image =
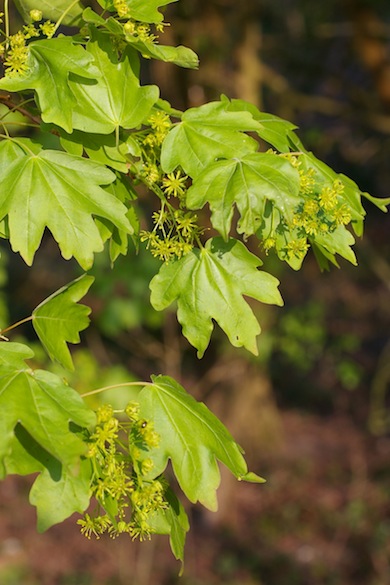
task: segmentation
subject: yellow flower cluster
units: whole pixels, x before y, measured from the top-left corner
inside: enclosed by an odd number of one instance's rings
[[[124,18],[128,16],[129,16],[129,8],[127,4],[126,0],[114,0],[113,4],[116,11],[119,17],[120,18]]]
[[[271,249],[275,248],[280,258],[295,262],[302,260],[310,246],[310,241],[325,234],[331,234],[340,226],[347,226],[352,221],[352,213],[344,195],[344,185],[338,178],[331,183],[322,184],[316,181],[316,171],[313,167],[305,168],[298,154],[282,155],[287,158],[292,166],[298,170],[300,181],[300,192],[301,200],[289,222],[278,210],[274,208],[272,219],[263,229],[263,240],[262,245],[266,255]]]
[[[153,231],[142,231],[140,235],[141,241],[147,241],[147,247],[151,252],[153,256],[158,258],[164,262],[168,262],[175,258],[180,258],[193,250],[195,239],[204,231],[197,225],[197,215],[183,209],[174,209],[170,204],[166,203],[162,207],[159,212],[155,212],[152,216],[153,221],[155,225]]]
[[[87,513],[78,522],[82,532],[88,539],[93,535],[97,538],[106,531],[113,538],[126,532],[133,538],[148,539],[153,531],[148,520],[156,511],[166,508],[165,492],[167,487],[163,479],[148,480],[146,476],[153,469],[153,460],[149,457],[145,457],[145,453],[159,446],[160,437],[154,429],[152,422],[140,419],[138,403],[130,402],[122,413],[127,417],[127,422],[120,422],[116,417],[113,408],[109,405],[104,405],[97,410],[97,424],[94,432],[88,435],[89,450],[88,454],[93,472],[91,490],[97,502],[97,512],[94,517]],[[115,501],[116,514],[112,515],[112,500]],[[110,514],[104,513],[107,507],[111,510]]]
[[[152,33],[151,30],[150,25],[146,23],[138,23],[130,18],[123,26],[123,31],[125,36],[129,36],[133,37],[138,40],[145,43],[152,43],[157,40],[157,36]]]
[[[24,25],[22,29],[13,35],[9,36],[4,42],[0,44],[0,55],[5,55],[4,63],[6,77],[14,77],[20,75],[24,75],[28,72],[29,68],[28,62],[29,52],[28,46],[26,42],[30,39],[39,37],[42,35],[50,39],[54,34],[57,26],[49,20],[39,23],[42,19],[42,12],[39,10],[32,10],[30,13],[31,23]]]
[[[306,200],[298,206],[292,221],[294,227],[299,228],[308,236],[315,236],[320,233],[331,233],[340,225],[348,225],[352,219],[350,207],[342,200],[344,187],[340,180],[335,180],[331,186],[324,186],[320,192],[316,194],[312,194],[311,198]]]

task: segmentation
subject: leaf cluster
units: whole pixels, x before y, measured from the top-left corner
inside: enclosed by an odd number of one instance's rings
[[[353,234],[362,236],[365,213],[361,200],[367,199],[384,211],[390,200],[379,200],[361,191],[352,180],[332,170],[304,148],[290,122],[262,112],[245,101],[221,96],[220,100],[180,112],[160,97],[159,87],[140,82],[141,59],[155,59],[189,68],[197,68],[198,58],[189,47],[164,45],[163,9],[174,0],[98,0],[101,11],[83,7],[83,1],[58,0],[36,4],[31,0],[15,0],[14,4],[26,24],[11,36],[6,5],[0,55],[5,75],[0,80],[0,100],[7,108],[0,120],[0,234],[30,267],[46,230],[51,233],[65,259],[74,258],[85,272],[94,265],[95,255],[107,247],[114,269],[117,256],[127,254],[129,243],[146,246],[162,263],[150,284],[152,305],[158,312],[175,303],[183,334],[201,358],[209,343],[215,323],[225,332],[231,344],[257,354],[257,337],[261,330],[249,300],[282,306],[278,279],[261,269],[261,255],[273,254],[297,271],[311,247],[322,270],[338,262],[337,255],[356,265]],[[185,497],[214,511],[217,506],[216,492],[220,479],[218,460],[227,466],[239,480],[264,481],[248,471],[242,451],[221,422],[171,378],[157,375],[150,383],[125,384],[135,395],[136,405],[116,414],[109,405],[95,413],[64,380],[47,371],[35,370],[24,362],[33,358],[32,349],[5,337],[17,324],[3,328],[0,352],[0,475],[39,473],[29,497],[38,510],[38,525],[42,530],[76,512],[85,513],[93,495],[100,507],[95,517],[88,513],[79,523],[86,536],[125,533],[143,539],[154,533],[169,534],[174,555],[182,560],[188,523],[185,512],[163,475],[169,461]],[[80,333],[88,326],[90,309],[79,303],[94,281],[85,273],[44,300],[23,322],[30,321],[49,357],[69,369],[74,368],[68,343],[79,343]],[[143,217],[138,201],[146,191],[152,217]],[[14,112],[24,116],[15,128]],[[60,25],[73,27],[64,35]],[[85,392],[85,397],[102,389]]]

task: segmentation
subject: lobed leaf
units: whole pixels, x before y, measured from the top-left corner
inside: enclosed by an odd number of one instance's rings
[[[43,121],[55,124],[63,128],[68,132],[72,132],[72,111],[76,104],[76,99],[69,86],[69,77],[71,73],[79,76],[79,84],[100,75],[99,71],[93,63],[93,55],[89,54],[82,46],[74,44],[71,37],[58,37],[50,39],[36,41],[29,43],[29,70],[25,75],[6,76],[0,79],[0,88],[14,92],[32,89],[36,91],[38,97],[37,101],[42,114]]]
[[[165,62],[172,63],[184,68],[197,69],[199,65],[199,59],[197,55],[194,51],[187,47],[180,45],[176,47],[172,46],[162,45],[149,42],[144,42],[130,35],[126,35],[126,40],[129,44],[140,52],[143,56],[160,60]]]
[[[80,343],[80,332],[88,327],[91,308],[77,303],[88,291],[94,280],[93,276],[83,275],[82,276],[58,290],[36,307],[32,313],[34,329],[52,361],[57,361],[65,368],[73,370],[74,365],[66,342]]]
[[[76,102],[72,111],[72,127],[81,131],[102,134],[110,134],[120,127],[128,129],[135,128],[147,118],[152,107],[159,97],[159,90],[157,86],[151,85],[141,87],[139,83],[139,61],[137,52],[130,47],[126,48],[120,60],[117,59],[115,48],[108,35],[91,27],[91,38],[87,46],[87,53],[94,63],[99,73],[98,79],[93,83],[80,83],[78,77],[72,76],[69,81],[69,85],[74,95]]]
[[[181,488],[189,500],[194,503],[198,501],[211,510],[217,510],[216,491],[220,482],[220,474],[217,461],[221,461],[238,479],[260,482],[265,481],[255,474],[249,474],[241,449],[221,422],[203,403],[198,402],[190,395],[174,380],[167,376],[152,376],[153,385],[144,388],[138,396],[142,415],[153,421],[155,429],[160,436],[159,448],[147,453],[154,461],[153,473],[154,477],[162,473],[170,459],[176,477]]]
[[[61,522],[75,512],[83,513],[89,505],[90,495],[90,482],[91,470],[90,461],[85,459],[80,460],[78,469],[70,469],[64,466],[37,443],[19,422],[15,428],[10,453],[4,459],[7,474],[28,475],[34,473],[39,473],[30,491],[30,503],[36,506],[37,510],[38,530],[43,531],[55,524]]]
[[[178,307],[178,319],[182,326],[184,335],[192,345],[198,349],[198,357],[202,357],[209,343],[213,327],[213,319],[217,322],[227,335],[233,346],[244,347],[253,353],[257,354],[256,336],[261,332],[260,326],[249,305],[244,299],[243,295],[268,303],[279,305],[283,304],[278,288],[279,281],[268,273],[257,270],[262,262],[255,256],[238,240],[231,239],[225,242],[220,238],[213,238],[207,242],[202,250],[195,249],[177,261],[162,265],[159,272],[151,281],[151,303],[156,310],[163,310],[176,300]]]
[[[237,205],[241,218],[238,224],[238,232],[248,236],[254,234],[263,220],[264,208],[267,200],[271,200],[287,220],[291,219],[294,208],[299,202],[300,179],[297,170],[286,160],[274,154],[264,153],[252,153],[242,157],[238,157],[228,160],[221,160],[207,166],[195,180],[187,193],[186,202],[189,209],[201,209],[207,201],[212,212],[211,220],[213,225],[226,241],[230,230],[235,205]]]
[[[0,220],[8,215],[10,239],[13,250],[20,253],[26,263],[30,265],[39,246],[45,227],[49,229],[58,243],[63,257],[67,259],[74,256],[84,269],[89,269],[93,262],[93,253],[103,249],[103,242],[92,216],[102,217],[110,221],[119,228],[131,234],[133,230],[126,216],[127,208],[113,195],[103,190],[99,185],[112,183],[115,178],[114,174],[106,168],[89,160],[62,152],[42,149],[37,155],[23,142],[15,153],[14,161],[8,166],[0,165],[0,182],[2,189],[2,199],[0,203]],[[0,145],[0,156],[9,149],[5,140]]]
[[[196,108],[191,108],[183,114],[181,122],[170,130],[162,145],[161,164],[164,172],[168,173],[173,171],[176,167],[181,166],[187,174],[194,178],[198,176],[206,166],[221,158],[228,158],[241,157],[258,149],[257,141],[243,133],[243,131],[255,131],[260,128],[260,124],[254,120],[250,112],[231,112],[227,110],[228,104],[224,102],[212,102]]]
[[[86,451],[86,445],[76,434],[69,431],[69,426],[71,422],[82,427],[92,427],[95,423],[95,415],[84,403],[78,393],[67,385],[57,376],[49,372],[41,370],[32,371],[23,361],[33,357],[33,351],[26,346],[18,343],[2,342],[0,348],[0,427],[2,439],[0,443],[0,477],[4,477],[15,442],[15,429],[19,423],[40,446],[66,467],[76,472],[80,458]]]

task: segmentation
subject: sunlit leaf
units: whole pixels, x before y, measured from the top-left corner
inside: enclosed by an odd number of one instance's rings
[[[25,75],[7,76],[0,79],[0,88],[14,92],[30,89],[36,90],[38,105],[42,113],[42,119],[48,123],[53,123],[63,128],[68,132],[72,132],[72,110],[76,104],[76,99],[69,86],[69,77],[71,73],[78,75],[80,80],[85,82],[89,79],[94,79],[101,74],[93,64],[93,56],[79,45],[73,44],[71,37],[59,37],[50,39],[35,41],[29,45],[29,70]]]
[[[182,490],[191,502],[199,502],[211,510],[217,510],[216,491],[220,482],[220,473],[217,462],[221,462],[240,480],[247,480],[261,483],[264,480],[255,474],[248,474],[248,469],[240,447],[234,440],[226,428],[204,404],[197,401],[190,395],[172,378],[165,376],[152,376],[153,385],[144,388],[138,398],[142,414],[153,421],[154,427],[160,437],[160,447],[147,455],[153,458],[154,465],[152,473],[154,477],[163,472],[170,458],[175,475]]]
[[[244,299],[243,295],[268,303],[282,305],[282,300],[278,288],[278,280],[269,274],[258,269],[262,262],[255,256],[239,241],[232,239],[225,243],[221,238],[209,239],[202,250],[194,249],[179,260],[163,265],[158,274],[151,280],[151,303],[156,310],[163,310],[176,300],[178,307],[178,319],[182,326],[184,335],[197,350],[200,358],[208,345],[213,328],[214,319],[228,336],[231,343],[237,347],[243,346],[253,353],[257,354],[256,336],[261,332],[260,326],[249,305]]]
[[[106,168],[89,160],[58,151],[42,150],[36,155],[23,142],[11,165],[0,167],[0,182],[2,190],[2,198],[0,202],[0,219],[8,215],[11,246],[15,252],[19,252],[27,263],[31,265],[35,253],[39,246],[45,227],[48,227],[59,245],[63,256],[67,259],[74,256],[83,268],[87,269],[92,265],[94,252],[103,250],[103,243],[92,216],[98,216],[113,222],[117,227],[131,233],[133,230],[126,216],[127,209],[116,197],[102,189],[99,185],[112,183],[116,176]],[[7,146],[7,140],[0,143],[0,157]]]
[[[93,276],[83,275],[60,289],[46,299],[35,308],[32,314],[34,328],[41,342],[44,346],[51,359],[59,362],[66,368],[73,371],[74,367],[67,343],[80,343],[79,333],[88,327],[91,308],[77,303],[86,294],[94,280]]]
[[[238,232],[248,235],[254,234],[263,220],[264,208],[267,200],[271,200],[287,220],[290,220],[295,206],[299,203],[300,178],[298,173],[287,160],[273,154],[263,153],[253,153],[240,158],[236,157],[232,159],[218,161],[208,166],[204,170],[196,179],[188,191],[186,201],[189,209],[199,209],[208,201],[212,214],[211,219],[214,226],[226,240],[230,230],[235,204],[239,210],[241,218],[238,224]]]
[[[187,110],[182,117],[182,121],[171,129],[162,146],[161,162],[163,169],[166,173],[172,172],[177,166],[181,166],[187,174],[194,178],[209,164],[221,158],[229,158],[240,157],[255,151],[258,147],[257,142],[241,131],[257,131],[261,125],[254,120],[249,112],[236,113],[227,111],[227,104],[223,102],[212,102],[203,106]]]
[[[32,370],[23,361],[33,357],[33,351],[26,346],[18,343],[2,342],[0,346],[0,429],[2,439],[0,443],[0,476],[4,476],[5,468],[5,458],[10,456],[15,436],[15,429],[19,422],[39,445],[64,465],[71,468],[77,465],[80,456],[86,452],[86,444],[75,434],[68,431],[71,422],[82,427],[92,427],[95,423],[95,415],[83,402],[78,393],[64,383],[58,376],[43,370]]]
[[[87,54],[92,58],[99,72],[99,78],[91,83],[80,83],[77,77],[71,77],[70,86],[76,99],[76,103],[72,111],[73,128],[83,131],[104,134],[110,134],[116,129],[120,127],[128,129],[134,128],[144,121],[159,96],[159,90],[157,86],[151,85],[141,87],[139,81],[139,60],[137,52],[130,47],[125,50],[120,61],[118,61],[115,49],[109,36],[96,30],[92,27],[91,38],[87,46]]]

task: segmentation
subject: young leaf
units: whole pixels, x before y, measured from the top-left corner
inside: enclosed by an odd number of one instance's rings
[[[72,73],[80,76],[80,80],[94,79],[101,74],[93,64],[93,56],[79,45],[75,45],[70,37],[59,37],[50,39],[35,41],[29,44],[29,70],[25,75],[7,76],[0,79],[0,89],[16,92],[28,89],[34,89],[38,96],[38,104],[42,114],[42,118],[45,122],[57,124],[68,132],[72,132],[72,110],[76,104],[76,100],[69,86],[69,74]]]
[[[37,8],[41,10],[45,19],[49,19],[55,22],[60,18],[65,11],[67,11],[66,15],[62,21],[63,25],[76,26],[81,23],[81,19],[83,7],[81,2],[75,2],[71,0],[39,0],[39,4],[36,0],[14,0],[15,5],[25,22],[30,22],[31,20],[29,15],[30,11]]]
[[[114,47],[109,36],[91,27],[91,39],[88,43],[87,48],[88,55],[92,58],[99,72],[99,77],[94,84],[79,83],[78,78],[72,77],[69,83],[77,102],[73,108],[73,127],[83,131],[104,134],[110,134],[116,129],[120,127],[128,129],[134,128],[144,121],[159,96],[159,88],[153,85],[139,87],[139,62],[138,55],[130,46],[125,50],[120,61],[118,61]]]
[[[155,429],[160,437],[159,448],[148,454],[154,461],[153,473],[154,477],[162,473],[170,459],[176,477],[181,488],[189,500],[194,503],[198,501],[210,510],[217,510],[217,500],[216,491],[220,482],[220,475],[217,460],[221,461],[239,480],[246,479],[257,482],[265,481],[254,474],[248,474],[247,466],[241,450],[226,428],[208,409],[203,403],[198,402],[191,396],[174,380],[167,376],[152,376],[153,386],[146,386],[139,395],[140,411],[145,418],[153,420]]]
[[[268,273],[257,270],[262,262],[237,240],[231,239],[225,242],[219,237],[207,241],[205,248],[201,250],[194,249],[179,260],[163,265],[158,274],[151,280],[151,303],[156,310],[163,310],[176,300],[178,305],[178,319],[182,326],[184,335],[192,345],[198,349],[198,357],[202,357],[208,345],[213,328],[213,318],[228,336],[233,346],[239,347],[243,346],[257,356],[256,336],[261,332],[260,326],[248,303],[243,299],[243,295],[271,304],[282,305],[283,301],[278,290],[279,281]]]
[[[88,316],[92,310],[88,307],[77,303],[87,292],[94,280],[93,276],[83,275],[54,293],[35,308],[32,314],[34,328],[41,342],[52,360],[57,361],[64,367],[70,370],[74,369],[73,362],[66,342],[75,343],[80,343],[79,332],[87,328],[89,324]]]
[[[58,376],[43,370],[32,371],[23,361],[34,356],[31,349],[19,343],[3,342],[0,347],[0,427],[2,434],[0,445],[0,477],[5,476],[5,458],[10,456],[14,439],[15,428],[19,422],[36,442],[66,467],[73,468],[79,461],[80,456],[86,452],[86,445],[75,433],[69,432],[69,424],[72,422],[82,427],[92,427],[95,423],[95,415],[83,402],[78,393],[64,383]]]
[[[322,248],[332,255],[338,254],[343,257],[351,263],[356,266],[357,262],[356,257],[351,247],[355,242],[353,235],[343,226],[338,226],[336,230],[329,234],[324,235],[320,234],[316,235],[314,242]],[[334,265],[339,266],[334,258]]]
[[[86,22],[106,29],[110,33],[121,37],[125,35],[125,41],[145,57],[152,58],[175,64],[182,67],[194,69],[198,67],[199,63],[199,59],[195,52],[188,48],[181,45],[177,47],[163,45],[150,41],[143,41],[138,37],[131,34],[127,34],[123,25],[113,18],[104,19],[93,11],[90,7],[83,12],[83,17]]]
[[[67,259],[74,256],[84,269],[89,269],[93,262],[93,253],[103,249],[103,243],[92,216],[103,217],[130,234],[133,230],[126,216],[127,208],[112,195],[101,188],[100,184],[110,184],[116,176],[106,168],[89,160],[58,151],[43,150],[37,154],[27,151],[23,144],[10,166],[0,166],[0,181],[4,195],[0,204],[0,220],[8,214],[9,222],[10,240],[13,250],[20,253],[27,264],[31,265],[35,253],[39,246],[45,227],[49,228],[60,247],[63,257]],[[4,140],[0,145],[0,157],[7,144]]]
[[[199,65],[199,59],[196,53],[189,48],[181,45],[176,47],[157,44],[149,42],[144,42],[130,35],[126,35],[126,40],[129,44],[140,52],[144,56],[175,64],[181,67],[192,69],[197,69]]]
[[[183,114],[181,123],[172,128],[162,144],[161,163],[164,172],[168,173],[173,171],[179,164],[187,174],[195,179],[207,165],[220,158],[229,158],[240,157],[255,151],[258,147],[257,141],[246,135],[241,131],[255,131],[260,128],[260,124],[254,120],[250,112],[228,112],[226,102],[212,102],[196,108],[191,108]]]
[[[236,204],[241,216],[238,226],[238,232],[248,236],[255,233],[262,221],[266,201],[271,200],[287,220],[291,220],[291,216],[295,207],[299,201],[300,179],[298,171],[286,160],[276,155],[267,153],[253,153],[240,158],[236,157],[229,160],[220,160],[206,167],[193,183],[187,193],[186,203],[189,209],[200,209],[207,201],[210,205],[212,223],[226,241],[228,236],[234,211],[234,204]]]

